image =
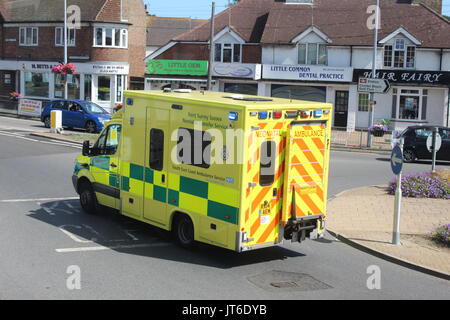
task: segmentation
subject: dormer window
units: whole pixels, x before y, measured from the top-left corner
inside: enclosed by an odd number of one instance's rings
[[[397,39],[393,45],[385,45],[384,50],[384,67],[393,68],[415,68],[415,46],[406,46],[404,39]],[[404,41],[397,41],[402,40]]]
[[[239,44],[223,43],[216,43],[215,46],[215,62],[232,63],[232,62],[236,63],[240,63],[241,61],[241,52],[242,46]]]
[[[327,48],[326,44],[316,43],[299,43],[298,46],[298,64],[315,65],[327,65],[328,60],[327,55]]]

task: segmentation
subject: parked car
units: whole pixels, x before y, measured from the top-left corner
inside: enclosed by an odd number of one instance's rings
[[[50,128],[50,119],[51,111],[56,110],[62,110],[62,127],[77,128],[86,129],[87,132],[92,133],[100,132],[104,127],[105,121],[109,121],[111,117],[107,111],[96,104],[89,101],[69,100],[55,100],[48,103],[44,108],[41,114],[41,120],[47,128]]]
[[[401,135],[404,139],[404,162],[413,162],[422,159],[432,159],[432,153],[428,151],[426,142],[429,136],[432,134],[433,130],[436,126],[411,126],[404,130]],[[437,153],[437,160],[450,161],[450,127],[439,127],[438,125],[439,133],[442,139],[442,144],[440,149]]]

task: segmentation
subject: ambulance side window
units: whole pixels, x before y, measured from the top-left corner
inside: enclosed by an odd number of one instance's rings
[[[94,155],[114,155],[116,152],[119,144],[121,133],[121,125],[112,125],[105,129],[97,142],[94,146]]]
[[[260,177],[259,181],[261,186],[269,186],[274,183],[275,175],[276,148],[276,143],[273,141],[265,141],[261,144],[260,155]]]
[[[159,171],[163,170],[164,150],[164,131],[157,129],[151,129],[150,134],[150,168]]]
[[[177,159],[179,163],[181,163],[203,168],[209,168],[211,161],[211,135],[207,132],[184,128],[179,128],[178,131],[177,154]]]

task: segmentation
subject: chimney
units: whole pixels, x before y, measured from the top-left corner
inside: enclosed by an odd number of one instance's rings
[[[442,0],[414,0],[411,2],[417,4],[421,3],[426,5],[430,8],[437,12],[437,13],[442,14]]]

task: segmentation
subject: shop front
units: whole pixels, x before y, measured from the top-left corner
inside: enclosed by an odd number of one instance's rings
[[[98,104],[111,112],[115,105],[123,102],[123,91],[126,90],[127,79],[129,72],[129,65],[126,63],[115,63],[105,62],[103,63],[73,63],[76,69],[76,73],[72,75],[67,75],[68,95],[68,99],[84,100],[91,101]],[[64,78],[59,74],[52,73],[52,67],[59,64],[57,62],[25,61],[1,61],[3,67],[8,64],[8,69],[15,73],[17,78],[19,79],[17,87],[22,98],[44,101],[64,98]]]
[[[283,98],[332,103],[334,106],[333,125],[337,127],[348,127],[348,116],[349,106],[352,102],[352,93],[356,89],[351,85],[353,78],[353,68],[343,67],[333,67],[310,65],[276,65],[264,64],[262,67],[262,78],[259,93],[268,96]]]
[[[382,119],[390,120],[392,130],[402,130],[409,126],[418,125],[433,125],[448,126],[449,122],[449,98],[450,72],[438,71],[394,70],[377,70],[376,77],[380,79],[385,79],[390,82],[391,88],[386,94],[375,94],[374,118],[376,122]],[[368,93],[358,93],[358,108],[355,108],[357,122],[356,127],[368,128]],[[372,77],[372,73],[370,70],[358,69],[354,69],[354,82],[357,83],[360,77]]]

